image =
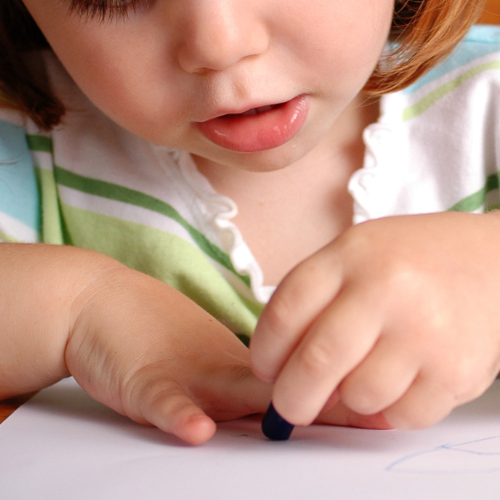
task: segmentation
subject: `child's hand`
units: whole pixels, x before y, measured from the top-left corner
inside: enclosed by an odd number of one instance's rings
[[[65,356],[68,369],[84,389],[96,399],[138,422],[152,424],[193,444],[199,444],[210,438],[215,431],[214,420],[224,420],[264,411],[270,398],[270,387],[255,378],[250,369],[248,349],[228,330],[183,295],[158,281],[135,271],[120,267],[106,273],[84,290],[75,302],[74,327],[69,339]]]
[[[392,427],[417,428],[431,425],[443,418],[456,406],[478,397],[493,381],[500,367],[500,214],[477,215],[454,213],[438,214],[387,218],[368,222],[351,228],[329,245],[305,261],[289,274],[278,288],[263,314],[251,343],[251,355],[254,371],[263,380],[274,383],[273,402],[278,412],[293,424],[309,424],[325,409],[318,420],[334,423],[356,423],[355,413],[369,416],[375,425],[383,427],[383,416]],[[339,411],[332,405],[340,398]]]

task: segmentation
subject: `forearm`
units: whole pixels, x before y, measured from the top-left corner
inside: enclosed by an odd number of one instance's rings
[[[44,245],[12,244],[2,243],[0,247],[0,399],[37,390],[69,375],[65,360],[65,349],[76,313],[74,309],[75,299],[101,275],[116,267],[122,266],[118,262],[96,253],[71,247]]]

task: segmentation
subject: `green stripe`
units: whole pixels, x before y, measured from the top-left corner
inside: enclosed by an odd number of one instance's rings
[[[86,193],[102,197],[111,200],[122,202],[150,210],[170,218],[186,229],[201,250],[207,255],[243,280],[250,287],[250,280],[248,276],[244,276],[238,273],[234,268],[229,256],[211,242],[184,219],[175,208],[161,200],[136,190],[115,184],[79,175],[62,168],[55,166],[54,169],[55,177],[58,184]]]
[[[250,335],[255,327],[257,318],[263,306],[241,296],[207,258],[204,252],[194,244],[179,236],[144,224],[74,207],[63,203],[61,208],[69,229],[68,241],[71,245],[90,249],[111,256],[129,267],[154,277],[172,286],[197,303],[234,332]],[[109,236],[112,227],[112,237]]]
[[[449,211],[473,212],[481,207],[485,204],[486,195],[493,190],[498,190],[500,186],[500,172],[497,172],[488,176],[484,187],[478,191],[461,200],[450,208]],[[492,210],[493,208],[489,206],[488,211]]]
[[[424,97],[415,104],[403,110],[403,121],[408,121],[418,116],[424,112],[437,101],[458,87],[463,83],[472,77],[484,71],[492,69],[500,69],[500,61],[494,61],[492,62],[484,63],[467,71],[453,80],[439,87]]]
[[[0,241],[4,242],[17,243],[21,241],[3,231],[0,231]]]
[[[53,149],[52,144],[52,140],[50,137],[39,135],[31,134],[27,134],[27,138],[28,146],[31,151],[35,151],[51,153]]]
[[[53,171],[45,169],[35,166],[35,172],[39,186],[41,201],[41,235],[43,243],[57,244],[61,244],[65,243],[62,228],[62,220],[58,200],[57,187],[55,183]]]
[[[215,245],[210,242],[205,236],[194,228],[170,205],[158,199],[135,190],[103,181],[79,175],[54,165],[54,172],[57,183],[86,193],[103,197],[108,199],[126,203],[148,209],[166,216],[174,220],[185,228],[202,251],[207,255],[243,280],[246,285],[250,287],[250,280],[248,276],[243,276],[236,271],[228,255]],[[52,138],[46,136],[34,134],[27,134],[27,141],[30,150],[51,153],[53,149]]]

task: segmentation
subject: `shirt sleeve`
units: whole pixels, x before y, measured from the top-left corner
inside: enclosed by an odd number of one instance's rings
[[[0,119],[0,241],[15,242],[39,242],[40,228],[40,197],[36,173],[28,146],[25,129],[20,126]]]

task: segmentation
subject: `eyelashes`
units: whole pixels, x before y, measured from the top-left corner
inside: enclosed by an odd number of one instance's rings
[[[127,17],[130,11],[136,11],[146,7],[152,0],[70,0],[69,13],[89,20],[98,19],[102,22],[110,19]]]

